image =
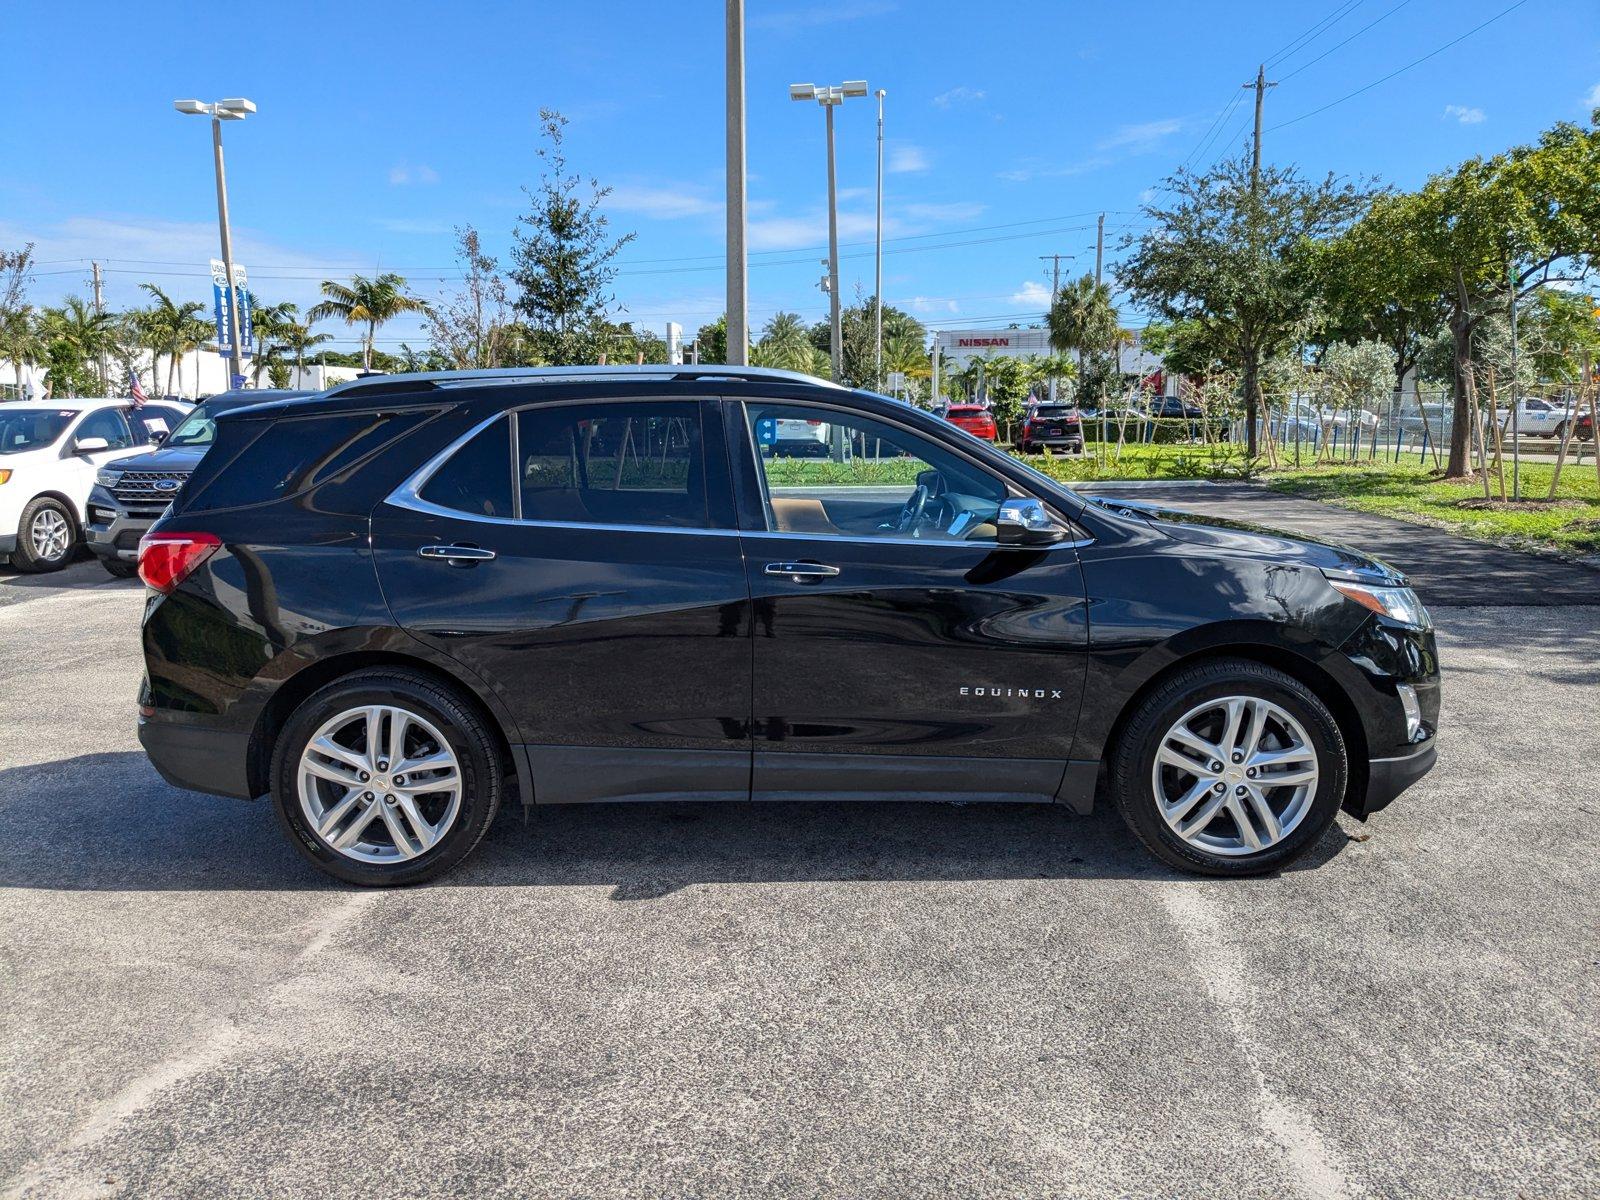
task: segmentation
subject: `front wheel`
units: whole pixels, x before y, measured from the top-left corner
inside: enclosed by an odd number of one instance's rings
[[[40,573],[58,570],[66,565],[77,545],[78,535],[73,515],[60,501],[47,497],[38,497],[24,507],[19,518],[17,544],[12,563],[22,572]]]
[[[369,670],[345,677],[316,692],[293,711],[278,741],[272,767],[272,791],[278,818],[299,852],[320,869],[347,882],[369,887],[422,883],[454,867],[473,850],[489,828],[499,804],[504,782],[495,743],[481,716],[453,690],[422,674],[400,670]]]
[[[1142,702],[1120,738],[1110,768],[1113,799],[1132,830],[1159,859],[1175,867],[1207,876],[1244,876],[1268,873],[1291,863],[1315,843],[1331,824],[1344,797],[1349,770],[1347,751],[1338,724],[1324,703],[1298,680],[1272,668],[1246,660],[1214,660],[1179,671]]]

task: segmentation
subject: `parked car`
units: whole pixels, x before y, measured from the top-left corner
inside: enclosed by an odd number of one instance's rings
[[[136,407],[126,398],[84,398],[0,403],[0,562],[8,561],[20,571],[48,572],[64,566],[78,549],[86,517],[86,505],[98,468],[140,446],[159,442],[184,418],[189,406],[167,401]]]
[[[946,411],[944,419],[976,437],[986,441],[993,442],[997,440],[997,429],[991,413],[985,407],[975,404],[951,404]]]
[[[1399,573],[1360,553],[1222,523],[1088,500],[1014,458],[906,405],[785,372],[699,366],[547,369],[387,377],[349,383],[321,396],[220,413],[213,447],[142,542],[139,571],[147,586],[138,736],[162,776],[175,785],[245,798],[269,794],[291,843],[318,868],[352,883],[388,886],[430,879],[465,859],[509,796],[525,805],[610,800],[924,799],[1057,802],[1088,812],[1099,782],[1151,852],[1176,868],[1229,877],[1279,869],[1316,845],[1341,806],[1364,820],[1432,767],[1439,705],[1438,663],[1429,618]],[[824,485],[801,486],[760,449],[755,431],[771,420],[817,420],[843,429],[854,454]]]
[[[819,420],[774,420],[769,427],[772,436],[771,451],[778,456],[811,457],[826,457],[829,449],[830,430],[827,424]]]
[[[254,404],[315,394],[307,391],[242,389],[211,396],[190,411],[155,451],[116,459],[97,470],[88,499],[84,540],[106,570],[115,577],[127,577],[136,573],[139,539],[171,501],[212,443],[217,413]]]
[[[1084,442],[1082,421],[1076,409],[1070,404],[1047,404],[1039,404],[1024,422],[1020,440],[1023,453],[1033,453],[1043,447],[1082,454]]]
[[[1192,401],[1186,401],[1176,396],[1154,397],[1146,403],[1144,412],[1150,417],[1201,420],[1204,414],[1200,405]]]
[[[1578,442],[1595,441],[1595,427],[1594,410],[1590,409],[1579,414],[1574,419],[1574,426],[1572,436],[1573,440]]]

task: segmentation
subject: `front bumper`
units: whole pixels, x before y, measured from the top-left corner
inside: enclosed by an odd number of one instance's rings
[[[1411,752],[1402,756],[1369,760],[1367,783],[1364,796],[1357,805],[1346,804],[1346,809],[1362,820],[1385,807],[1404,791],[1418,781],[1434,767],[1437,757],[1435,740],[1430,738],[1427,742],[1419,745]]]
[[[132,509],[118,500],[106,489],[97,484],[92,491],[86,508],[85,543],[98,558],[137,562],[140,539],[159,518],[164,508]]]

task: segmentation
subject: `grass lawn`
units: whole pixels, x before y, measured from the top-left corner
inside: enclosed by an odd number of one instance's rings
[[[1554,467],[1548,464],[1525,464],[1521,470],[1523,505],[1500,509],[1498,483],[1491,477],[1492,501],[1485,505],[1481,480],[1443,482],[1431,468],[1414,464],[1365,466],[1326,465],[1315,468],[1269,472],[1262,479],[1275,490],[1344,507],[1442,527],[1464,535],[1520,548],[1556,550],[1567,554],[1584,555],[1600,552],[1600,488],[1592,458],[1580,465],[1566,464],[1554,502],[1546,502]]]

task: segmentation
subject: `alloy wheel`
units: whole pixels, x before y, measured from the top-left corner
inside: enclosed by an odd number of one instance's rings
[[[1242,857],[1272,848],[1295,830],[1311,808],[1319,778],[1318,758],[1302,724],[1284,708],[1256,696],[1230,696],[1198,705],[1176,721],[1160,740],[1151,775],[1156,804],[1166,824],[1180,838],[1206,853]]]
[[[393,864],[413,859],[434,847],[452,827],[461,809],[462,773],[457,756],[439,730],[422,715],[394,705],[368,705],[346,710],[324,723],[308,741],[300,757],[297,772],[299,805],[311,829],[331,849],[349,859],[372,864]]]
[[[64,556],[71,542],[71,528],[66,518],[54,508],[44,507],[37,512],[31,524],[29,535],[35,558],[52,563]]]

